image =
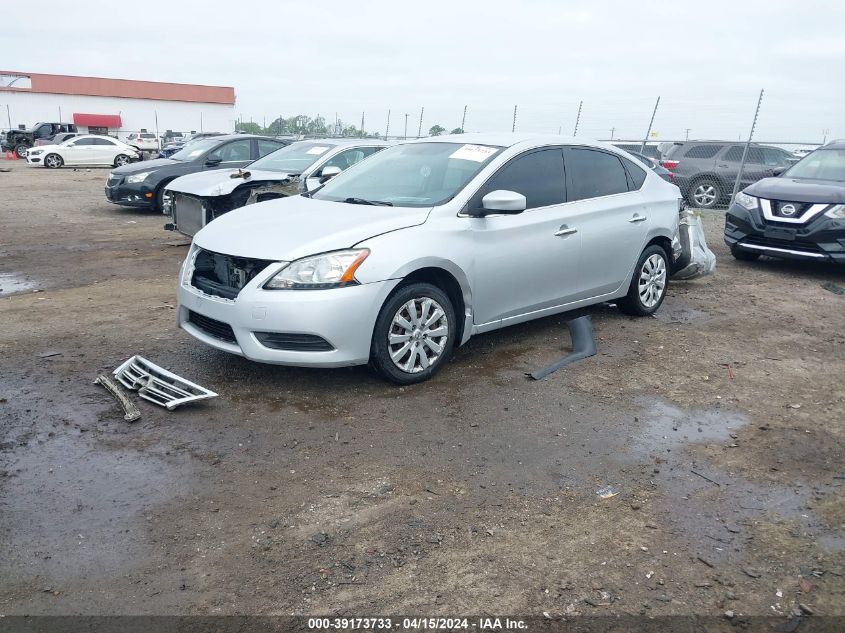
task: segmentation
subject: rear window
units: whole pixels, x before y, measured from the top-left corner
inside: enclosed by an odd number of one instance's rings
[[[568,180],[570,184],[568,200],[572,201],[622,193],[628,191],[628,183],[625,169],[622,164],[621,159],[611,154],[589,149],[574,148],[566,151],[565,164]]]
[[[721,145],[694,145],[687,150],[685,154],[685,158],[696,158],[705,159],[712,158],[724,147]]]
[[[632,190],[639,190],[642,186],[646,178],[646,171],[634,162],[625,158],[621,158],[632,181],[633,186]]]

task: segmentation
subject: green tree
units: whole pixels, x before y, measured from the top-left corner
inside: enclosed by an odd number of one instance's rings
[[[450,134],[463,134],[464,132],[464,130],[462,128],[458,127],[451,130]]]
[[[436,124],[429,129],[429,136],[438,136],[443,134],[447,129],[437,124]]]
[[[259,124],[252,122],[240,122],[236,124],[236,131],[241,132],[252,134],[261,134],[263,130]]]

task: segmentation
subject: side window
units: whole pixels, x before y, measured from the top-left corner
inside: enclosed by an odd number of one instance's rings
[[[96,138],[98,139],[93,139],[95,145],[101,145],[114,146],[115,144],[114,142],[108,139],[104,138]]]
[[[769,166],[783,166],[788,165],[787,154],[779,149],[771,148],[762,148],[763,157],[766,165]]]
[[[72,143],[72,145],[77,146],[88,146],[95,145],[95,139],[91,138],[81,138]]]
[[[284,144],[275,141],[263,139],[259,139],[257,142],[258,150],[258,157],[260,158],[281,148],[285,146]]]
[[[724,160],[728,162],[740,163],[741,162],[744,149],[744,145],[734,145],[725,153]],[[750,147],[748,153],[746,160],[746,163],[757,164],[763,164],[763,153],[761,148]]]
[[[568,150],[565,155],[567,177],[570,201],[592,198],[627,192],[628,186],[626,172],[620,159],[614,155],[600,151],[588,149],[573,148]]]
[[[562,153],[560,149],[545,149],[518,156],[503,167],[486,182],[470,203],[472,208],[481,208],[481,200],[485,194],[498,190],[507,190],[519,193],[526,197],[528,209],[563,203],[566,199]]]
[[[355,148],[343,151],[330,159],[323,167],[336,166],[344,170],[365,158],[381,148],[375,147],[363,147],[359,148]]]
[[[251,142],[248,138],[231,142],[214,151],[211,156],[220,157],[222,162],[230,162],[249,161],[251,152],[250,149]]]
[[[712,158],[724,147],[720,145],[711,144],[709,145],[696,145],[689,148],[685,154],[685,157],[690,158],[696,158],[705,159]]]
[[[642,186],[646,178],[646,171],[633,161],[623,158],[623,163],[629,175],[633,185],[632,190],[639,190]]]

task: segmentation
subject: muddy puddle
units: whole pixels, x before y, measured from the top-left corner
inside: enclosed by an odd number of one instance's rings
[[[42,436],[6,458],[3,496],[0,501],[0,564],[10,576],[24,582],[47,576],[53,584],[80,577],[108,577],[123,573],[135,563],[142,563],[148,556],[146,511],[184,492],[186,484],[183,469],[177,477],[175,465],[156,456],[131,450],[112,450],[103,447],[83,433],[68,433],[52,437]]]
[[[20,273],[0,273],[0,296],[5,296],[32,291],[38,289],[38,283],[28,280]]]

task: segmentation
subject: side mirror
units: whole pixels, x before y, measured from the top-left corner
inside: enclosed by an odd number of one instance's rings
[[[783,166],[777,166],[772,169],[772,172],[774,176],[779,176],[785,172],[788,168],[789,167]]]
[[[208,156],[205,161],[205,166],[217,166],[222,162],[222,158],[218,156]]]
[[[327,166],[322,169],[320,173],[320,183],[322,184],[326,182],[330,179],[342,172],[341,168],[337,166]]]
[[[507,190],[495,190],[485,195],[482,199],[482,207],[486,213],[518,214],[522,212],[526,209],[527,205],[526,197],[516,192]]]

